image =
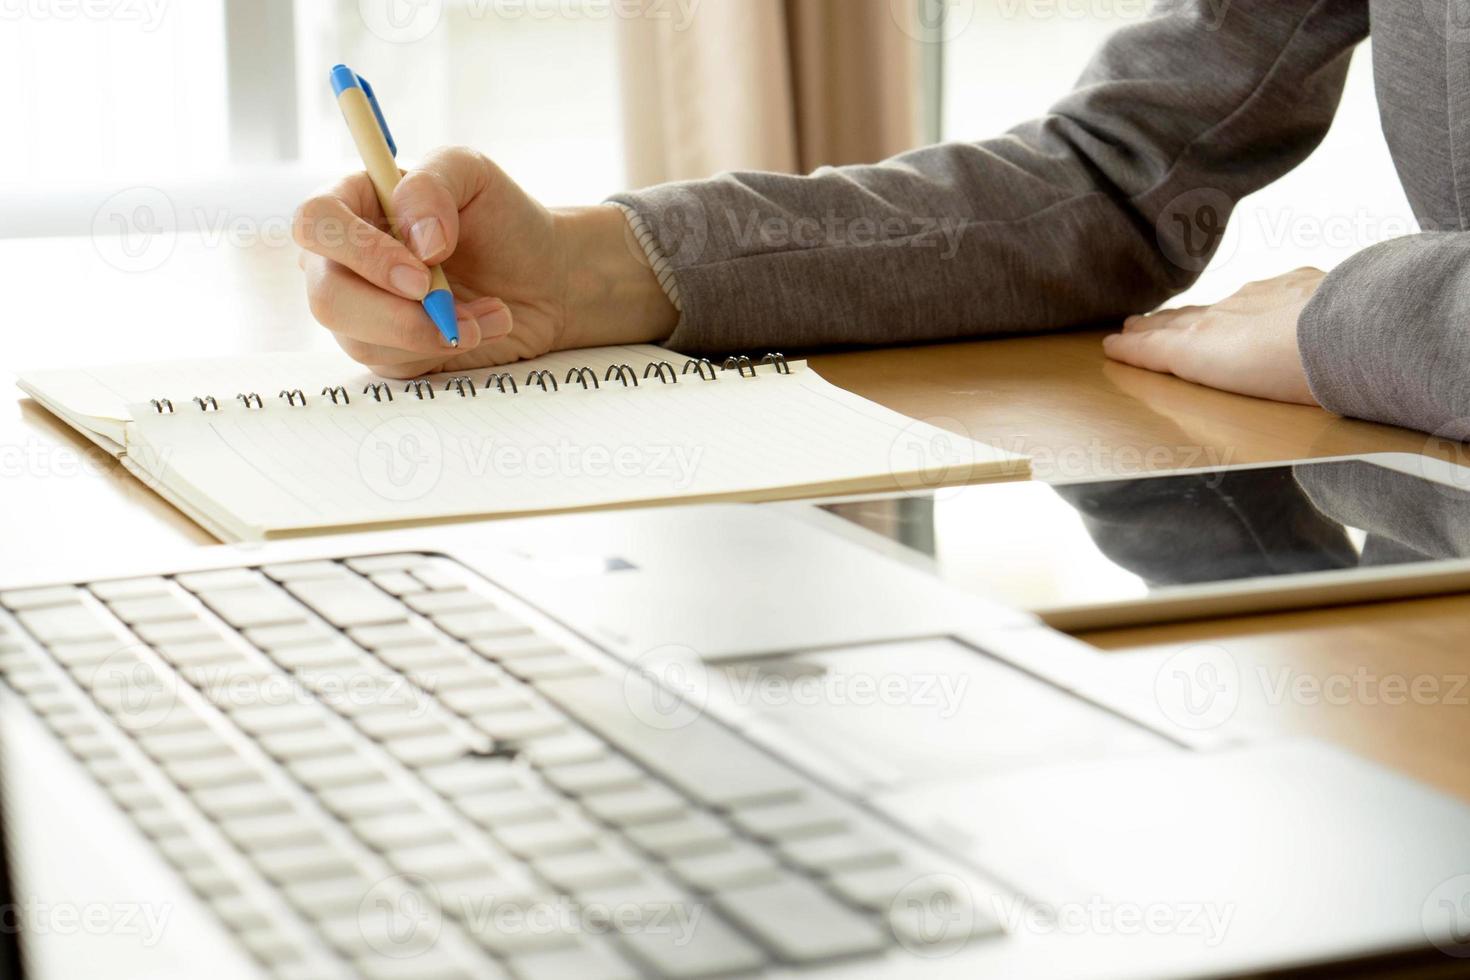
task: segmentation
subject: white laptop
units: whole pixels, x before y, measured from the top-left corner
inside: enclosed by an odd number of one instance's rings
[[[0,595],[0,719],[4,725],[5,825],[27,977],[596,978],[740,976],[1156,978],[1456,966],[1469,949],[1470,806],[1329,747],[1194,724],[1167,695],[1145,700],[1112,691],[1104,659],[1031,617],[947,586],[926,571],[780,509],[736,505],[598,514],[345,537],[5,570]]]

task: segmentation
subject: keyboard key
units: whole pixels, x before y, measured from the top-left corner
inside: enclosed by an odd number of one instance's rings
[[[284,812],[290,809],[290,804],[272,787],[259,777],[227,785],[195,788],[191,794],[192,800],[203,812],[217,820]]]
[[[378,783],[364,783],[351,786],[323,789],[317,795],[324,807],[342,819],[350,820],[387,814],[412,812],[416,807],[406,796],[402,787],[386,780]]]
[[[524,657],[537,657],[561,651],[561,647],[553,642],[528,631],[521,634],[505,635],[474,640],[470,645],[476,652],[492,660],[504,662]]]
[[[596,842],[598,830],[584,821],[562,815],[549,820],[503,827],[494,832],[496,840],[512,854],[527,860],[588,849]]]
[[[512,674],[529,683],[534,684],[541,681],[597,674],[598,670],[583,660],[557,651],[540,657],[516,659],[506,663],[506,669]]]
[[[236,844],[247,851],[299,846],[322,846],[327,842],[322,834],[305,818],[298,812],[285,812],[232,818],[219,824],[220,829]]]
[[[52,656],[64,666],[70,669],[81,667],[94,666],[103,662],[118,652],[118,644],[114,641],[86,641],[80,642],[52,643],[47,645]]]
[[[351,558],[345,560],[346,565],[356,572],[367,575],[385,572],[410,570],[426,563],[428,559],[421,555],[391,555]]]
[[[93,594],[100,599],[110,602],[116,600],[139,598],[167,594],[171,591],[168,581],[160,577],[144,577],[146,578],[122,579],[91,583],[88,587]]]
[[[231,626],[240,629],[298,623],[307,620],[306,610],[289,596],[273,587],[253,586],[245,588],[234,588],[223,591],[200,592],[200,598]]]
[[[150,642],[162,658],[177,667],[206,665],[236,661],[241,657],[240,650],[226,642],[224,636],[211,626],[207,635],[202,631],[192,636],[180,636],[175,640]],[[182,623],[165,624],[171,626],[187,625]]]
[[[626,828],[627,835],[636,845],[662,859],[685,856],[722,849],[730,845],[734,838],[731,829],[708,813],[696,812],[672,820],[633,826]]]
[[[780,847],[781,854],[789,861],[814,873],[821,874],[896,864],[899,860],[898,853],[872,836],[858,833],[844,833],[814,838],[800,838],[788,841]]]
[[[413,610],[428,616],[437,616],[442,614],[459,612],[493,610],[494,606],[490,601],[477,594],[462,589],[450,591],[419,593],[405,596],[403,601]]]
[[[361,579],[291,581],[285,588],[333,625],[340,629],[401,621],[405,619],[405,612],[399,602]]]
[[[280,625],[256,627],[245,631],[246,638],[254,645],[264,650],[272,652],[290,647],[311,646],[319,646],[330,643],[338,638],[336,632],[315,621],[304,621]]]
[[[356,727],[370,738],[381,740],[399,739],[410,736],[448,736],[451,730],[446,719],[437,712],[427,711],[420,713],[405,711],[367,712],[356,718]]]
[[[379,588],[393,595],[401,597],[425,591],[426,586],[408,573],[395,571],[381,573],[370,576],[371,581]]]
[[[372,888],[372,882],[361,876],[304,881],[290,885],[283,889],[286,900],[305,914],[312,917],[324,917],[347,913],[356,913]]]
[[[134,632],[147,643],[156,647],[171,644],[203,644],[207,642],[223,643],[228,635],[216,624],[197,614],[191,617],[171,620],[139,623],[133,626]]]
[[[646,772],[620,757],[610,757],[600,761],[547,768],[543,774],[546,780],[569,795],[578,796],[595,793],[630,789],[645,784],[650,778]]]
[[[415,874],[431,880],[450,880],[471,878],[480,875],[491,875],[492,869],[480,859],[471,857],[456,839],[444,842],[423,844],[389,850],[385,856],[396,869],[406,874]]]
[[[464,716],[509,712],[531,709],[532,704],[520,689],[512,685],[490,684],[487,679],[487,685],[468,688],[460,687],[443,688],[436,683],[428,686],[438,700],[452,710]]]
[[[78,602],[81,592],[73,585],[60,586],[0,592],[0,604],[17,611],[43,608],[48,606],[69,605]]]
[[[178,574],[174,580],[184,588],[194,593],[223,591],[233,589],[245,589],[261,585],[264,580],[253,570],[241,568]]]
[[[253,864],[267,877],[279,885],[287,885],[300,882],[336,878],[351,877],[357,874],[349,860],[332,848],[319,845],[300,847],[286,847],[252,852],[249,857]]]
[[[415,735],[397,738],[383,743],[385,749],[403,764],[410,767],[438,765],[451,762],[462,757],[468,752],[489,749],[488,744],[470,745],[455,734],[439,734]]]
[[[350,577],[350,573],[344,566],[332,561],[304,561],[263,566],[260,571],[278,582],[286,582],[306,580],[331,579]]]
[[[569,891],[606,888],[636,882],[641,872],[641,865],[639,861],[619,851],[604,847],[540,858],[533,861],[534,868],[545,878],[559,888]]]
[[[329,640],[307,646],[293,646],[269,648],[269,653],[273,660],[288,671],[295,671],[350,668],[361,663],[361,654],[346,644]]]
[[[316,705],[301,703],[270,703],[239,705],[227,708],[233,721],[245,731],[258,737],[271,734],[294,731],[314,731],[321,727],[324,717],[323,709]]]
[[[381,852],[450,840],[451,836],[446,828],[435,821],[428,812],[414,804],[412,809],[399,813],[355,819],[351,823],[352,831],[370,847]]]
[[[437,591],[453,591],[462,589],[474,581],[474,576],[457,563],[445,561],[437,561],[415,567],[412,572],[412,577],[429,589]]]
[[[550,819],[554,817],[559,801],[547,793],[532,789],[518,788],[459,797],[455,801],[456,806],[469,818],[492,829],[510,826],[516,824]]]
[[[160,764],[175,782],[187,790],[195,790],[221,787],[259,780],[256,771],[232,750],[228,755],[199,759],[164,760]]]
[[[885,946],[885,936],[876,925],[836,901],[811,882],[784,873],[778,881],[723,893],[716,897],[717,906],[741,927],[753,934],[776,953],[783,961],[800,964],[819,962],[837,957],[875,953]]]
[[[600,676],[548,681],[538,686],[538,690],[645,766],[664,777],[693,798],[718,809],[796,795],[804,783],[786,767],[706,716],[693,716],[687,724],[665,730],[645,723],[630,710],[624,689],[638,681],[630,676],[628,685]]]
[[[155,596],[116,600],[110,603],[111,612],[129,625],[185,620],[196,620],[200,617],[194,606],[174,593]]]
[[[599,761],[609,757],[605,743],[581,731],[573,731],[565,733],[518,740],[519,754],[534,766],[540,768],[571,765]]]
[[[571,731],[570,723],[559,713],[533,705],[525,710],[479,712],[471,718],[471,723],[478,729],[496,741],[513,742]]]
[[[65,604],[34,607],[17,613],[17,619],[44,644],[116,641],[120,644],[126,642],[118,627],[108,617],[79,601]]]
[[[509,614],[490,609],[438,614],[433,617],[436,626],[458,639],[465,641],[500,636],[508,636],[526,633],[527,629],[519,620]],[[429,595],[444,595],[444,593],[430,593]]]
[[[536,951],[510,957],[509,964],[512,971],[519,980],[565,980],[570,977],[579,980],[635,980],[639,973],[618,955],[607,940],[596,936],[581,936],[576,944],[553,950]]]
[[[764,954],[714,914],[692,899],[667,911],[657,909],[644,927],[624,934],[623,941],[634,955],[650,963],[661,977],[694,978],[758,970],[767,962]]]
[[[156,760],[192,760],[231,756],[235,754],[218,733],[206,727],[182,731],[166,732],[140,731],[133,736],[146,753]]]
[[[704,892],[716,892],[734,888],[774,882],[779,878],[782,869],[767,852],[745,841],[734,841],[725,849],[672,860],[669,867],[675,875],[697,890]]]
[[[385,777],[377,763],[354,753],[355,754],[311,758],[287,762],[286,766],[300,782],[315,790],[320,790],[379,782]]]
[[[684,816],[689,810],[685,800],[662,785],[650,783],[633,789],[610,792],[585,797],[582,801],[584,807],[600,819],[621,827],[669,820]]]
[[[349,637],[360,646],[370,650],[380,650],[384,648],[400,646],[414,646],[434,643],[437,638],[435,634],[419,622],[390,622],[382,624],[356,627],[348,630]],[[462,661],[464,655],[460,654],[458,658]]]
[[[852,818],[844,808],[824,798],[805,798],[796,802],[777,804],[737,811],[732,816],[733,821],[752,835],[763,839],[778,842],[800,838],[842,833],[850,829]]]
[[[308,729],[296,729],[266,734],[259,737],[258,744],[270,755],[280,761],[344,755],[351,751],[351,743],[344,737],[334,732],[325,725],[319,723],[316,727]]]
[[[507,760],[466,757],[446,764],[421,768],[417,774],[427,784],[441,794],[454,797],[526,786],[529,776]]]
[[[860,907],[875,910],[887,910],[901,891],[918,900],[927,896],[920,886],[926,881],[933,881],[936,886],[947,877],[924,870],[903,862],[834,873],[828,880],[829,886],[840,896],[849,902]]]

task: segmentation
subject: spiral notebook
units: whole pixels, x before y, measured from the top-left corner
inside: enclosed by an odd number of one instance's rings
[[[339,355],[289,354],[22,374],[19,386],[45,407],[118,457],[141,479],[222,540],[249,540],[451,521],[675,502],[759,500],[909,489],[1028,476],[1027,460],[894,413],[826,382],[806,364],[776,355],[715,362],[675,356],[663,348],[638,346],[560,353],[510,367],[396,383],[363,374]]]

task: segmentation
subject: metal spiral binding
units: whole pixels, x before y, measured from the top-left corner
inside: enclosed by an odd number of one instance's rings
[[[631,380],[631,387],[639,387],[639,381],[636,371],[628,364],[611,365],[603,378],[603,382],[609,382],[616,378],[622,381],[624,388],[628,388]]]
[[[509,385],[511,394],[519,394],[519,386],[513,375],[506,373],[494,374],[487,378],[484,386],[486,391],[494,385],[501,394],[507,393],[507,385]]]
[[[747,377],[745,372],[748,368],[751,373],[747,376],[755,379],[758,375],[755,365],[751,358],[746,356],[729,357],[724,363],[722,371],[737,370],[742,378]]]
[[[559,392],[559,386],[554,375],[549,371],[533,372],[528,375],[525,384],[528,389],[534,384],[539,385],[542,391]]]
[[[624,389],[641,387],[637,369],[625,363],[609,366],[601,379],[591,367],[571,368],[561,383],[551,371],[530,371],[522,385],[511,373],[492,373],[479,388],[469,375],[452,377],[444,385],[444,392],[456,391],[463,398],[474,398],[493,389],[502,394],[519,394],[523,388],[539,387],[543,392],[554,393],[578,383],[586,390],[600,390],[603,383],[621,382]],[[662,385],[678,385],[681,378],[694,374],[704,381],[718,381],[721,373],[734,370],[743,378],[759,378],[758,367],[772,366],[779,375],[793,374],[789,360],[782,353],[768,353],[758,362],[747,356],[729,356],[720,367],[707,358],[689,358],[679,370],[669,361],[650,362],[643,370],[642,381],[657,379]],[[407,381],[403,390],[421,401],[436,399],[434,384],[426,379]],[[366,384],[361,393],[379,403],[395,401],[394,390],[388,382]],[[345,386],[326,386],[320,396],[330,399],[333,405],[351,405],[350,395]],[[283,390],[277,396],[292,407],[308,407],[308,398],[300,388]],[[247,411],[262,411],[265,407],[262,395],[252,392],[235,395]],[[202,413],[220,412],[220,405],[214,396],[197,396],[192,400]],[[175,414],[175,404],[167,398],[151,400],[150,404],[157,414]]]
[[[600,389],[600,383],[593,369],[583,367],[570,370],[564,383],[570,385],[575,380],[580,382],[585,390],[590,387],[594,389]]]
[[[472,378],[466,376],[451,378],[445,385],[444,391],[456,390],[461,398],[470,397],[478,397],[478,391]]]
[[[692,371],[696,372],[703,380],[712,381],[718,381],[718,370],[710,359],[699,358],[701,359],[692,359],[686,362],[681,373],[686,376]]]

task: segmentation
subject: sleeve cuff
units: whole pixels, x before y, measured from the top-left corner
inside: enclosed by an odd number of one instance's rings
[[[630,230],[644,252],[650,267],[668,298],[677,311],[682,315],[683,305],[672,262],[663,251],[647,221],[636,209],[617,201],[610,202],[623,212],[629,224]]]

